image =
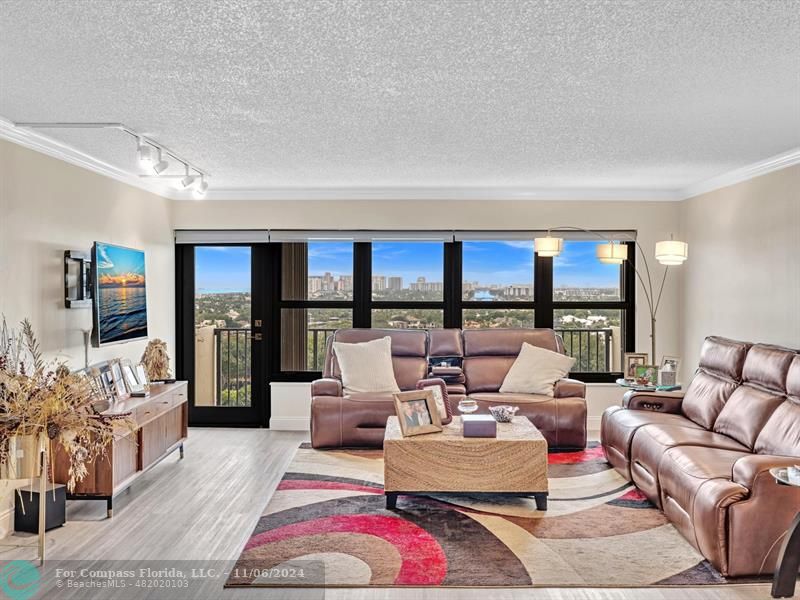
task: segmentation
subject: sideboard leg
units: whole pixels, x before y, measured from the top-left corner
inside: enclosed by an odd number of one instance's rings
[[[184,446],[182,442],[179,447],[179,458],[182,459],[184,458]]]
[[[107,504],[107,518],[112,518],[113,516],[113,498],[109,496],[106,500]]]

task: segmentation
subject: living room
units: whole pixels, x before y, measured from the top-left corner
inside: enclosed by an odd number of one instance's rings
[[[6,1],[0,4],[0,478],[0,586],[9,597],[338,598],[342,597],[757,598],[793,596],[800,557],[800,136],[800,1],[591,1],[285,2]]]

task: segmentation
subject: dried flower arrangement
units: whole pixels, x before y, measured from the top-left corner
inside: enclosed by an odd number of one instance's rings
[[[145,367],[149,381],[165,380],[170,378],[169,359],[166,342],[157,338],[149,341],[141,358],[141,362]]]
[[[35,440],[44,435],[48,441],[48,453],[52,443],[60,444],[70,459],[68,490],[73,491],[76,484],[87,475],[87,464],[104,456],[116,432],[134,431],[136,425],[129,417],[113,418],[98,415],[92,406],[97,397],[88,378],[72,372],[63,364],[45,362],[31,324],[27,319],[21,322],[21,333],[17,335],[7,327],[4,317],[0,326],[0,464],[9,464],[9,441],[16,436],[33,436]]]

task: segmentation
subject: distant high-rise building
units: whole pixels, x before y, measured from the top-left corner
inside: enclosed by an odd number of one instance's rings
[[[335,280],[330,272],[326,272],[321,278],[322,282],[322,291],[335,291]]]
[[[386,277],[383,275],[372,275],[372,291],[381,291],[386,289]]]
[[[353,275],[340,275],[338,281],[338,287],[339,291],[346,292],[353,290]]]
[[[398,276],[390,276],[388,279],[388,290],[403,290],[403,278]]]
[[[323,288],[323,278],[319,276],[308,276],[308,293],[310,294],[319,293]]]

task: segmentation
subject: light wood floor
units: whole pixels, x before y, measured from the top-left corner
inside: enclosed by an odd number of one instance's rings
[[[48,533],[48,560],[74,559],[98,561],[122,560],[135,561],[176,559],[231,560],[237,557],[300,442],[307,438],[307,434],[253,429],[191,428],[183,461],[175,453],[144,476],[129,490],[115,500],[113,519],[105,519],[105,502],[68,502],[68,524]],[[428,588],[406,589],[223,589],[221,580],[210,580],[201,591],[190,594],[160,590],[134,596],[103,592],[88,596],[86,591],[47,590],[44,597],[73,598],[149,598],[299,599],[342,600],[357,599],[524,599],[673,600],[752,599],[769,597],[769,585],[751,585],[697,588],[601,589],[446,589]],[[35,547],[17,548],[5,544],[35,544],[35,537],[18,535],[0,541],[0,561],[15,558],[35,559]]]

